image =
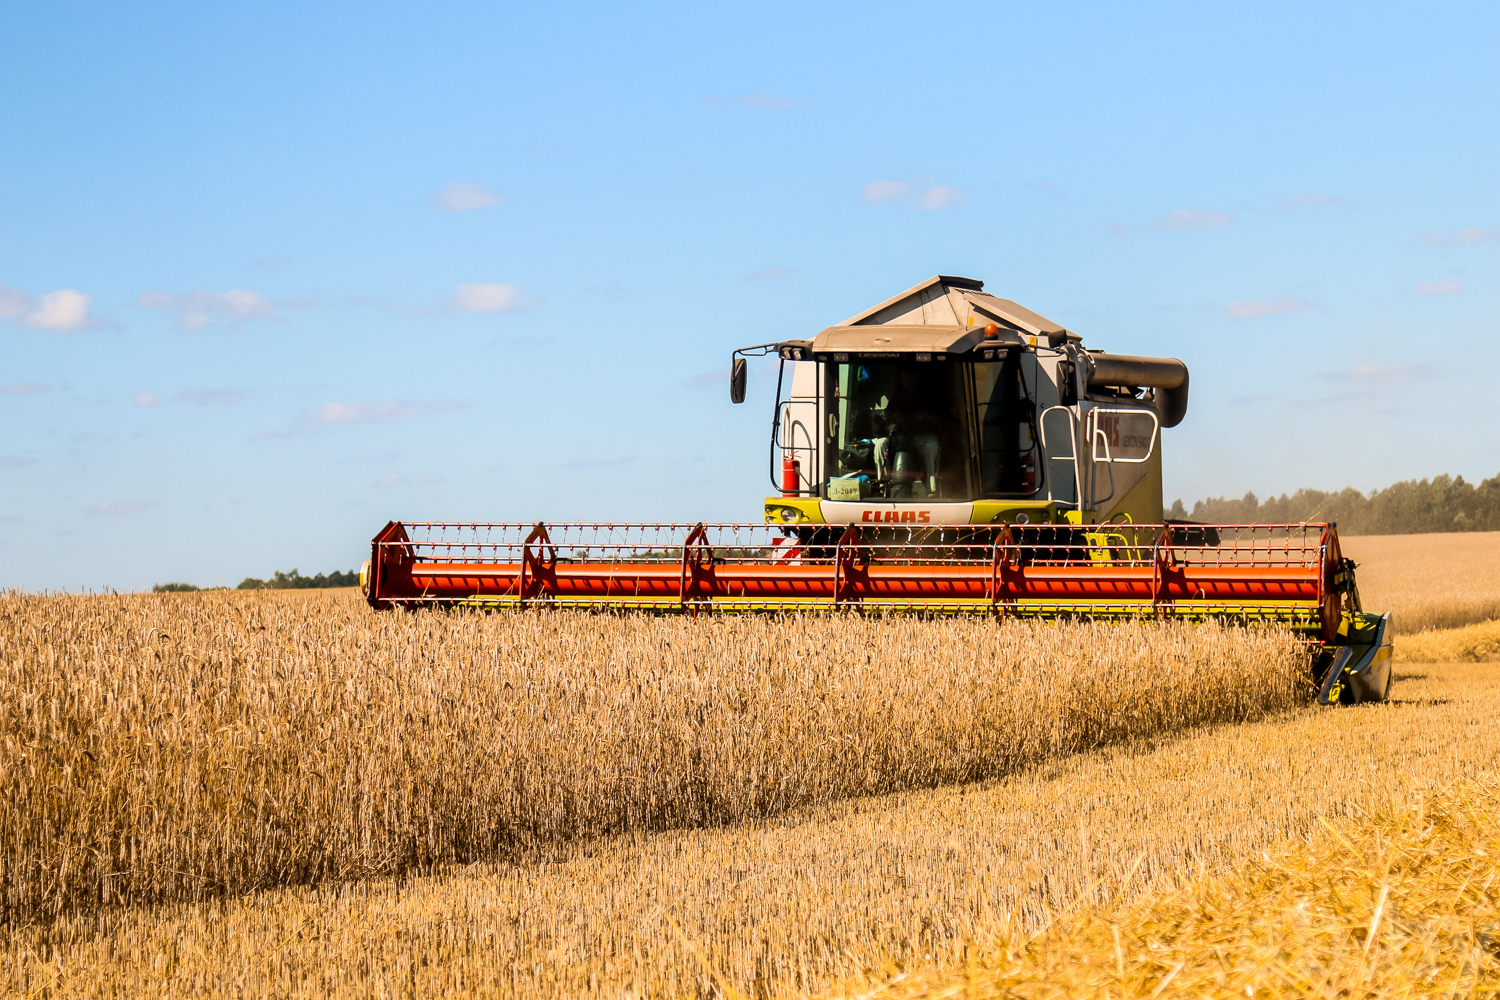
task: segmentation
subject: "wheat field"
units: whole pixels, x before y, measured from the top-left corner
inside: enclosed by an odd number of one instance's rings
[[[1368,611],[1392,612],[1392,626],[1398,634],[1412,634],[1434,629],[1450,629],[1500,618],[1500,532],[1373,536],[1353,536],[1339,539],[1345,555],[1359,563],[1356,575],[1363,603]]]
[[[1172,944],[1152,930],[1202,886],[1233,899],[1239,862],[1266,850],[1307,854],[1322,822],[1388,816],[1391,804],[1493,768],[1500,755],[1500,689],[1492,666],[1401,667],[1390,704],[1339,710],[1309,708],[1305,654],[1277,632],[1153,623],[1102,626],[843,618],[686,620],[556,614],[372,614],[352,592],[0,597],[0,906],[0,996],[787,996],[892,989],[892,995],[947,995],[982,955],[1016,954],[1004,935],[1062,934],[1062,951],[1036,951],[1032,974],[1089,938],[1092,913],[1132,921],[1147,957]],[[1154,995],[1166,969],[1137,963],[1133,995]],[[1016,965],[980,969],[1010,990]]]
[[[1279,633],[1145,624],[1114,627],[865,619],[669,619],[541,612],[373,614],[351,595],[257,597],[235,594],[12,598],[0,602],[0,732],[8,762],[0,780],[0,834],[4,839],[0,919],[55,915],[98,907],[193,900],[272,887],[429,873],[445,865],[513,857],[530,848],[619,833],[720,826],[847,798],[992,779],[1058,756],[1213,722],[1260,718],[1306,700],[1306,656]]]
[[[899,963],[905,970],[962,969],[971,945],[1009,923],[1028,937],[1083,908],[1135,905],[1228,870],[1280,843],[1319,839],[1321,816],[1340,824],[1461,776],[1482,774],[1500,759],[1500,689],[1491,666],[1461,664],[1402,673],[1392,703],[1341,710],[1299,708],[1259,722],[1217,725],[1059,758],[995,781],[843,800],[720,828],[629,834],[537,848],[509,861],[450,867],[431,876],[285,888],[195,903],[101,910],[11,927],[0,942],[0,993],[140,997],[233,996],[793,996],[821,994]]]

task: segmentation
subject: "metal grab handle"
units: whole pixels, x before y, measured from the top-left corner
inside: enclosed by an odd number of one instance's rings
[[[1099,503],[1113,499],[1115,491],[1115,482],[1113,478],[1113,463],[1107,436],[1103,430],[1096,427],[1093,431],[1093,436],[1103,443],[1105,452],[1104,464],[1109,476],[1110,490],[1108,494],[1101,498],[1097,496],[1093,497],[1093,505],[1096,509]],[[1098,460],[1093,458],[1095,447],[1095,441],[1090,441],[1091,460],[1097,468]]]

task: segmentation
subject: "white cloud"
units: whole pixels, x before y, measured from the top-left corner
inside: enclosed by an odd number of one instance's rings
[[[501,196],[486,191],[473,182],[454,182],[434,198],[435,204],[441,211],[462,212],[491,207],[499,207],[505,205],[505,199]]]
[[[159,400],[156,393],[147,391],[148,392],[137,392],[132,394],[131,398],[134,405],[140,407],[151,407],[157,405]]]
[[[453,297],[453,306],[460,311],[472,313],[487,313],[512,311],[522,308],[522,289],[517,285],[492,283],[458,284]]]
[[[383,401],[346,403],[332,402],[323,404],[310,415],[309,422],[319,424],[368,423],[410,418],[463,409],[469,404],[453,401]]]
[[[1414,243],[1431,246],[1457,246],[1472,245],[1482,242],[1500,239],[1500,229],[1480,227],[1469,227],[1456,231],[1437,229],[1427,231],[1413,238]]]
[[[917,207],[922,210],[940,210],[956,204],[964,198],[964,190],[961,188],[941,185],[937,185],[926,190],[919,199]]]
[[[1418,283],[1414,288],[1415,293],[1419,295],[1435,295],[1454,294],[1460,292],[1463,287],[1462,282],[1451,280]]]
[[[18,383],[0,384],[0,395],[27,395],[45,392],[49,387],[45,384],[33,382],[16,382]]]
[[[1341,207],[1347,205],[1347,201],[1343,197],[1324,193],[1308,192],[1289,196],[1283,199],[1282,206],[1286,211],[1295,212],[1310,208],[1331,207]]]
[[[1238,300],[1228,303],[1224,310],[1226,314],[1236,318],[1250,319],[1273,315],[1300,312],[1312,308],[1316,304],[1306,299],[1279,296],[1266,300]]]
[[[406,476],[396,473],[390,473],[379,477],[373,485],[377,488],[386,488],[408,484],[409,480]]]
[[[212,389],[208,390],[188,389],[177,393],[174,397],[174,402],[208,406],[223,405],[232,405],[243,401],[246,395],[243,391],[231,389]]]
[[[253,291],[245,289],[232,289],[221,292],[198,290],[175,294],[156,291],[142,293],[137,300],[141,308],[174,310],[179,327],[185,330],[200,330],[216,322],[236,326],[250,319],[279,320],[280,316],[273,301]]]
[[[59,332],[71,332],[81,329],[90,324],[89,310],[90,296],[72,289],[62,289],[42,295],[39,306],[26,315],[23,322],[29,327],[52,330]]]
[[[752,272],[746,277],[749,282],[763,282],[784,280],[794,272],[790,267],[771,267],[762,268]]]
[[[1182,230],[1220,227],[1228,224],[1231,220],[1230,213],[1219,211],[1207,211],[1191,209],[1176,209],[1169,212],[1163,217],[1152,224],[1152,228],[1158,230]]]
[[[51,330],[57,332],[73,332],[94,325],[94,319],[89,314],[90,296],[73,289],[59,289],[38,297],[0,284],[0,319],[15,319],[28,328]]]
[[[155,501],[121,499],[98,503],[88,508],[87,513],[91,515],[104,516],[121,516],[141,512],[155,505]]]
[[[880,204],[893,202],[905,197],[909,190],[910,186],[907,182],[888,180],[881,180],[867,184],[863,189],[862,195],[865,201]]]

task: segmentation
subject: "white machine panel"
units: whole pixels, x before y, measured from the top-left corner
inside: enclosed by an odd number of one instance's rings
[[[820,510],[825,522],[833,524],[857,523],[874,524],[970,524],[974,505],[969,502],[937,502],[925,503],[921,501],[895,502],[890,503],[869,501],[851,502],[824,501],[820,501]]]

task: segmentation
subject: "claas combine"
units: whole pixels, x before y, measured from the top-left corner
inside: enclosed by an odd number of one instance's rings
[[[391,522],[374,538],[361,583],[372,607],[446,605],[637,610],[664,613],[860,611],[1029,618],[1226,620],[1286,627],[1307,641],[1323,704],[1383,700],[1390,685],[1389,617],[1362,610],[1353,570],[1332,523],[1204,524],[1164,519],[1161,431],[1181,423],[1188,409],[1189,372],[1179,360],[1121,355],[1083,347],[1081,336],[1009,300],[987,294],[978,280],[939,275],[812,337],[734,350],[730,372],[731,401],[744,400],[748,359],[763,357],[780,362],[770,441],[770,495],[759,523],[559,524]]]

